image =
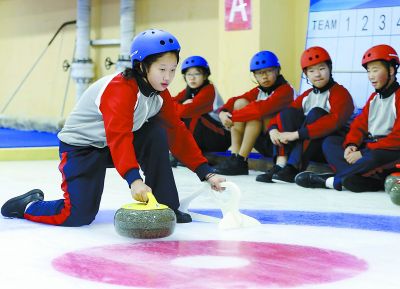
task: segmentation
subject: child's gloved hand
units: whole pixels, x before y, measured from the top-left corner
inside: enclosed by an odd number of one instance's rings
[[[136,179],[131,185],[131,193],[134,200],[141,202],[147,202],[148,200],[147,194],[148,192],[152,192],[152,189],[144,183],[143,182],[141,179]]]

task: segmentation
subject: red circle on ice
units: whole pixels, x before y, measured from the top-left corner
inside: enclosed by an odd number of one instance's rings
[[[337,281],[352,277],[366,270],[368,266],[366,262],[356,257],[346,253],[312,247],[286,244],[257,242],[209,240],[207,241],[155,241],[121,244],[90,248],[73,252],[67,253],[53,260],[53,266],[59,271],[72,276],[88,280],[118,285],[152,288],[189,288],[193,289],[210,288],[257,288],[276,287],[292,287],[309,284],[318,284]],[[210,260],[210,264],[205,264],[203,260]],[[191,256],[193,263],[188,266]],[[219,260],[218,265],[213,263]]]

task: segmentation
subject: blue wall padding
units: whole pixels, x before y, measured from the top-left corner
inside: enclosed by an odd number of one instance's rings
[[[6,128],[0,128],[0,148],[9,148],[32,147],[45,147],[58,146],[59,142],[58,138],[56,133],[43,132],[33,131],[24,131]]]

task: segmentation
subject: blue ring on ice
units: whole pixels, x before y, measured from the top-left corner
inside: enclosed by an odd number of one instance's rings
[[[367,214],[344,213],[338,212],[321,212],[299,211],[275,210],[241,210],[242,213],[255,218],[263,224],[297,225],[319,226],[368,230],[373,231],[378,231],[400,233],[400,217],[396,216],[390,216]],[[191,211],[201,214],[222,218],[222,214],[220,210],[214,209],[191,209]]]

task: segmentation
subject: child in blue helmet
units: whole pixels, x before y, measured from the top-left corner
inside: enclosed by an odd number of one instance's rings
[[[207,62],[202,56],[191,56],[184,60],[181,68],[187,87],[174,97],[177,113],[192,133],[200,149],[204,152],[226,151],[230,145],[230,133],[222,124],[218,116],[217,109],[224,104],[224,103],[215,85],[208,80],[211,73]]]
[[[253,56],[250,62],[250,70],[253,74],[257,82],[258,86],[243,94],[229,99],[225,105],[220,108],[219,116],[223,124],[231,133],[231,149],[232,153],[231,157],[215,167],[217,173],[227,175],[248,175],[248,165],[247,158],[253,148],[265,156],[272,156],[272,144],[267,134],[266,134],[270,119],[277,113],[291,103],[295,94],[293,89],[280,73],[281,66],[277,57],[272,51],[260,51]]]
[[[63,199],[52,201],[43,201],[44,195],[42,191],[37,189],[9,200],[3,205],[1,212],[5,217],[22,218],[37,222],[63,226],[80,226],[90,224],[95,218],[98,211],[103,190],[106,168],[114,166],[122,177],[127,181],[134,199],[143,202],[147,201],[147,192],[153,192],[157,200],[174,210],[178,223],[191,222],[190,215],[180,212],[178,194],[169,160],[170,149],[185,165],[196,173],[201,180],[207,180],[214,190],[221,190],[220,184],[224,179],[214,174],[183,122],[176,115],[172,98],[167,88],[174,77],[179,58],[180,45],[175,37],[166,31],[152,29],[139,33],[133,41],[131,48],[132,69],[127,69],[123,72],[101,78],[89,87],[76,105],[58,136],[60,140],[59,148],[61,159],[59,169],[62,174]],[[144,173],[145,183],[139,173],[139,166]]]

